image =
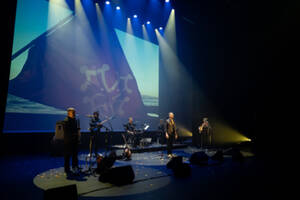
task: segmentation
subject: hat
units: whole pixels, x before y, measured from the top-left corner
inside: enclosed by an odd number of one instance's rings
[[[72,107],[70,107],[66,110],[69,112],[70,111],[74,111],[76,110]]]

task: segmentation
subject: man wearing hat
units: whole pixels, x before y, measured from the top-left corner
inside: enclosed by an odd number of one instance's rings
[[[64,169],[68,176],[71,172],[70,167],[70,159],[72,156],[72,167],[75,173],[79,172],[78,163],[78,145],[80,134],[80,130],[79,121],[76,119],[75,114],[76,112],[74,108],[71,107],[67,109],[67,116],[64,121]]]

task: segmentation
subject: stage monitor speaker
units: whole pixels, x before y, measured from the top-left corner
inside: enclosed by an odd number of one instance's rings
[[[173,157],[167,164],[168,165],[166,165],[168,169],[173,169],[177,166],[182,164],[183,163],[183,159],[182,156],[175,156],[177,157]]]
[[[44,200],[62,199],[75,200],[77,200],[78,199],[77,190],[76,184],[73,184],[71,185],[60,187],[48,189],[44,191]]]
[[[181,156],[175,156],[177,157],[173,157],[167,164],[167,168],[172,169],[175,177],[185,177],[189,176],[191,172],[191,168],[190,168],[189,164],[185,163],[183,163],[183,157]]]
[[[182,164],[177,165],[173,168],[173,172],[175,177],[179,177],[181,178],[189,176],[191,173],[191,168],[189,164],[185,163],[180,163]]]
[[[134,171],[130,165],[126,165],[128,166],[123,166],[111,168],[102,173],[99,177],[99,181],[104,182],[108,182],[112,184],[119,185],[124,185],[132,183],[135,177]]]
[[[208,163],[209,158],[206,153],[201,151],[202,152],[196,152],[192,154],[190,158],[190,162],[191,164],[200,165],[207,165]]]
[[[63,140],[64,138],[64,121],[58,121],[56,122],[55,135],[54,140]]]
[[[218,150],[211,158],[211,159],[216,161],[220,161],[220,162],[224,160],[223,150],[222,152],[222,150]]]
[[[101,174],[102,173],[106,170],[112,167],[115,162],[117,158],[116,152],[115,151],[111,151],[109,155],[104,157],[100,162],[97,162],[97,170],[96,168],[97,173]]]

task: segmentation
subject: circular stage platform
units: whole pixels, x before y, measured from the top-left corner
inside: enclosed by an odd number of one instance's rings
[[[125,166],[128,165],[132,166],[135,176],[132,184],[122,186],[118,186],[98,181],[99,174],[83,173],[79,176],[74,177],[73,179],[69,179],[64,172],[63,167],[48,170],[35,176],[33,182],[37,187],[43,190],[76,184],[77,188],[77,192],[79,196],[90,197],[100,197],[121,196],[130,195],[148,192],[162,188],[168,185],[172,178],[172,171],[166,168],[166,165],[170,160],[163,151],[152,152],[134,153],[130,161],[120,160],[116,160],[113,167]],[[210,157],[216,153],[216,150],[200,150],[196,148],[192,148],[188,147],[180,150],[175,150],[175,155],[183,157],[183,162],[189,162],[189,159],[192,154],[199,151],[204,151]],[[87,153],[83,153],[78,156],[83,172],[87,171],[89,165],[86,161]],[[92,168],[96,168],[96,161],[94,157],[91,161]],[[245,157],[254,156],[249,154],[243,153]],[[225,159],[232,156],[224,155]]]
[[[120,186],[116,186],[109,183],[103,183],[98,180],[99,174],[83,173],[79,176],[76,176],[72,179],[67,178],[63,167],[48,170],[35,176],[33,182],[36,186],[43,190],[76,184],[77,190],[79,196],[102,197],[109,196],[120,196],[129,195],[147,192],[166,186],[170,181],[170,175],[173,173],[165,167],[169,160],[166,156],[161,154],[158,152],[148,152],[146,153],[132,154],[132,160],[128,161],[118,160],[114,163],[114,167],[129,165],[132,166],[135,176],[133,183],[128,185]],[[89,165],[85,164],[81,164],[82,172],[87,171]],[[78,158],[82,161],[85,161],[86,154],[80,154]],[[94,168],[96,165],[95,160],[91,160]]]

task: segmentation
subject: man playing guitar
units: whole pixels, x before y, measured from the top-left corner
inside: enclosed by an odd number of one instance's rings
[[[203,118],[203,120],[202,124],[198,127],[199,133],[197,140],[197,145],[200,145],[202,149],[203,146],[205,146],[209,144],[210,146],[211,142],[211,138],[210,129],[211,129],[210,125],[208,121],[208,118],[204,117],[206,118]]]
[[[101,121],[99,117],[99,112],[97,111],[95,112],[94,112],[91,119],[90,120],[90,129],[91,133],[90,137],[89,152],[89,157],[93,155],[91,154],[94,153],[94,154],[96,158],[98,155],[97,148],[97,144],[96,140],[97,136],[100,132],[101,128],[104,127],[103,124],[113,118],[104,119],[106,120]],[[93,151],[92,153],[93,147],[94,145],[94,152]]]

